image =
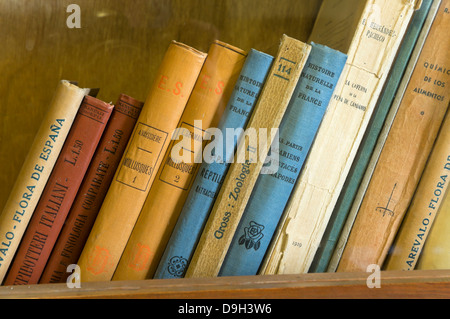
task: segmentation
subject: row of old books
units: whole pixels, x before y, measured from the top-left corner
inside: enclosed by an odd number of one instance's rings
[[[122,94],[115,105],[96,99],[94,90],[84,89],[66,81],[61,82],[0,218],[0,279],[4,285],[64,282],[76,265],[81,281],[90,281],[296,273],[328,271],[365,271],[368,265],[376,264],[391,269],[413,269],[420,255],[425,268],[427,258],[436,261],[435,250],[441,250],[448,223],[434,221],[435,217],[445,219],[447,172],[450,168],[450,143],[445,115],[449,104],[448,83],[450,59],[448,38],[443,34],[448,26],[449,0],[402,1],[398,0],[324,1],[307,44],[283,34],[276,56],[252,49],[248,52],[221,41],[214,41],[206,54],[175,40],[169,45],[144,103]],[[425,238],[432,247],[424,250]]]

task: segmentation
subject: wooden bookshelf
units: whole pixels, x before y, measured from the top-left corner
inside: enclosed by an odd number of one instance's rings
[[[56,87],[60,79],[76,80],[82,87],[100,87],[99,98],[106,101],[115,101],[121,92],[142,100],[145,98],[154,74],[170,41],[179,40],[206,52],[212,40],[218,39],[246,50],[253,48],[274,54],[283,33],[303,41],[307,40],[322,0],[176,0],[166,1],[156,0],[124,2],[120,0],[32,1],[0,1],[0,41],[6,45],[0,54],[0,184],[0,209],[3,207]],[[64,284],[0,287],[0,298],[258,298],[450,298],[450,270],[435,271],[381,272],[381,288],[368,288],[366,284],[368,273],[338,273],[193,279],[127,281],[82,283],[82,287],[70,289]],[[81,29],[71,29],[66,26],[67,7],[72,2],[81,7]]]
[[[68,288],[66,284],[44,284],[40,285],[0,287],[0,298],[107,298],[126,298],[203,299],[315,299],[319,298],[334,299],[353,299],[376,298],[403,299],[407,298],[418,299],[427,299],[450,298],[450,270],[435,270],[431,271],[413,271],[407,272],[397,271],[381,272],[380,288],[369,288],[366,283],[369,273],[330,273],[293,275],[253,276],[186,279],[146,280],[81,283],[81,288]]]

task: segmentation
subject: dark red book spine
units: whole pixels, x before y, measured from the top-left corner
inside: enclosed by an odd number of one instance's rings
[[[118,100],[81,186],[61,232],[42,275],[39,283],[52,283],[65,282],[70,274],[67,270],[67,266],[76,263],[81,253],[108,189],[129,139],[144,103],[122,93]]]
[[[73,202],[93,155],[112,112],[114,106],[90,96],[85,96],[81,105],[56,163],[28,226],[3,285],[34,284],[38,282]]]

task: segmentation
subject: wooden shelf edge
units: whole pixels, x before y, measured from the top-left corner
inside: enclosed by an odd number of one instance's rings
[[[0,299],[18,299],[39,298],[46,299],[69,298],[141,298],[184,299],[314,299],[322,298],[331,299],[340,298],[344,299],[391,298],[397,299],[415,298],[450,298],[450,270],[419,270],[410,272],[400,271],[382,271],[380,278],[380,288],[369,288],[366,281],[371,273],[331,273],[288,275],[203,278],[101,282],[81,282],[81,288],[68,288],[66,284],[47,284],[23,286],[0,286]]]

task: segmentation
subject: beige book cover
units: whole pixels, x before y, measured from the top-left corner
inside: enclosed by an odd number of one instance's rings
[[[311,46],[295,39],[284,35],[281,41],[279,49],[251,117],[246,127],[246,131],[253,129],[257,135],[256,139],[241,138],[238,144],[234,163],[231,164],[206,224],[187,270],[185,277],[212,277],[217,276],[227,251],[244,210],[267,155],[267,151],[272,143],[274,137],[271,133],[269,138],[262,138],[260,127],[269,131],[273,128],[278,128],[296,86],[302,70],[311,50]]]
[[[337,271],[365,271],[369,265],[375,265],[382,266],[413,196],[420,179],[448,107],[450,96],[448,89],[445,85],[450,79],[450,72],[446,71],[445,66],[450,64],[450,40],[446,33],[449,28],[450,17],[447,11],[450,0],[442,1],[420,55],[383,148],[357,215],[338,266]]]
[[[184,44],[172,41],[168,48],[156,74],[143,107],[109,189],[78,262],[80,269],[81,281],[107,281],[111,279],[124,248],[134,226],[170,142],[171,135],[178,124],[207,55]]]
[[[396,115],[406,89],[419,57],[440,4],[440,1],[434,1],[430,8],[429,13],[424,23],[409,61],[404,73],[403,77],[384,123],[367,167],[356,194],[344,225],[342,229],[332,256],[328,265],[327,272],[335,272],[339,263],[341,257],[360,206],[363,199],[377,162]]]
[[[329,40],[332,45],[348,55],[348,59],[309,154],[268,251],[260,270],[260,274],[272,274],[303,273],[308,271],[355,156],[401,41],[415,8],[415,1],[369,0],[364,2],[352,0],[346,1],[338,1],[324,0],[309,40],[327,45]]]
[[[177,220],[203,157],[202,150],[206,142],[209,138],[206,129],[217,126],[222,115],[247,56],[246,52],[236,47],[216,40],[211,45],[205,62],[191,96],[178,126],[179,131],[174,136],[170,146],[167,151],[154,183],[147,197],[138,219],[115,272],[112,280],[134,280],[152,278]],[[183,161],[184,152],[188,152],[187,161]],[[176,150],[177,145],[182,146],[180,150]]]
[[[20,171],[6,204],[0,216],[0,246],[1,250],[0,259],[0,283],[4,280],[5,276],[39,200],[61,150],[84,96],[89,93],[89,89],[83,89],[63,79],[58,85],[45,117],[42,122]]]

